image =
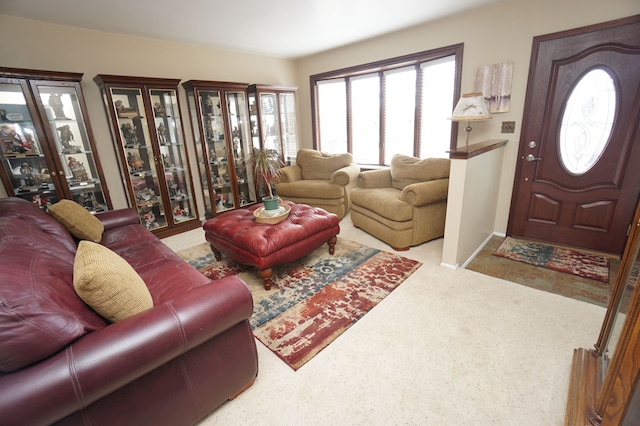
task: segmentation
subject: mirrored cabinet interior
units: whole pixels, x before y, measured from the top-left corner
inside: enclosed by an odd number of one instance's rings
[[[205,215],[207,219],[223,212],[251,205],[257,202],[255,181],[252,164],[253,148],[247,102],[246,84],[238,83],[190,80],[182,84],[187,94],[188,105],[196,147],[196,152],[206,210]]]
[[[8,195],[27,199],[44,210],[61,199],[73,200],[93,213],[108,210],[112,207],[95,146],[80,82],[83,74],[4,68],[0,68],[0,157],[2,164],[0,175]]]
[[[601,330],[594,347],[590,349],[580,348],[574,350],[573,360],[565,423],[568,426],[600,425],[605,426],[629,426],[640,425],[640,293],[638,289],[640,285],[640,201],[637,206],[620,264],[610,297]]]
[[[248,92],[251,126],[251,133],[254,146],[259,146],[264,149],[275,150],[279,153],[284,164],[289,165],[295,162],[298,147],[296,113],[296,93],[297,87],[252,84],[247,88]]]
[[[119,164],[126,184],[130,205],[137,209],[141,223],[161,238],[201,226],[196,207],[188,157],[185,145],[177,93],[178,79],[168,79],[98,75],[94,79],[101,89],[119,159]]]

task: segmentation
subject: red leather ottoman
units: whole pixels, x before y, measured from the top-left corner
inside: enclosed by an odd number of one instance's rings
[[[326,241],[329,246],[329,253],[333,255],[339,229],[339,217],[322,209],[285,201],[291,208],[288,218],[276,224],[263,224],[255,221],[253,213],[261,204],[249,208],[230,211],[208,220],[203,225],[206,239],[210,244],[216,260],[221,260],[221,253],[238,263],[257,267],[263,280],[265,289],[269,290],[271,286],[272,266],[294,261],[322,246]]]

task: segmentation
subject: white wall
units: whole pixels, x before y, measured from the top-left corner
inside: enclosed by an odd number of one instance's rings
[[[497,206],[498,192],[505,149],[501,147],[468,159],[455,159],[451,160],[450,185],[448,194],[447,211],[442,258],[442,265],[454,269],[465,266],[477,253],[494,233],[494,220]]]
[[[289,85],[297,85],[295,61],[217,50],[201,46],[182,44],[80,29],[0,15],[0,48],[1,66],[9,67],[84,73],[82,85],[86,100],[90,120],[114,208],[126,208],[127,202],[117,163],[117,158],[100,92],[93,79],[98,74],[170,78],[186,81],[191,79]],[[187,143],[200,215],[205,214],[201,188],[196,168],[194,143]],[[184,130],[188,142],[193,140],[184,90],[179,88]],[[0,197],[6,196],[4,189],[0,184]]]
[[[506,233],[525,97],[532,42],[532,37],[629,16],[640,13],[640,0],[512,0],[498,3],[448,18],[407,29],[388,35],[298,60],[298,73],[300,82],[299,99],[302,134],[300,138],[304,147],[312,147],[312,137],[309,76],[314,74],[464,42],[462,77],[462,93],[472,92],[477,66],[510,61],[514,61],[512,94],[510,113],[495,114],[492,120],[476,124],[472,133],[473,143],[488,139],[510,139],[505,149],[503,165],[500,178],[493,230],[498,233]],[[501,121],[516,121],[516,130],[515,134],[500,134]],[[460,145],[464,144],[465,131],[459,131]]]

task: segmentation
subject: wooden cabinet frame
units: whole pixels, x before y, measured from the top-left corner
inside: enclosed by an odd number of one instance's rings
[[[598,425],[608,426],[619,425],[636,425],[640,419],[640,410],[638,386],[640,379],[640,294],[637,270],[640,265],[640,201],[636,209],[629,236],[623,254],[618,274],[598,340],[593,349],[577,348],[574,353],[565,425],[569,426]],[[633,288],[625,319],[612,358],[608,358],[607,350],[625,293],[631,286]]]

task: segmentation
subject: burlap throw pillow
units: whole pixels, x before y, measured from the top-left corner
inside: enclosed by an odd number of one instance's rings
[[[101,242],[104,227],[101,221],[80,205],[70,200],[61,200],[48,208],[49,214],[65,227],[67,231],[77,238],[83,240],[89,240],[95,242]]]
[[[153,301],[145,283],[133,268],[121,257],[106,247],[89,241],[80,241],[76,254],[73,271],[73,282],[74,288],[79,297],[99,314],[110,321],[115,322],[122,320],[153,307]]]

